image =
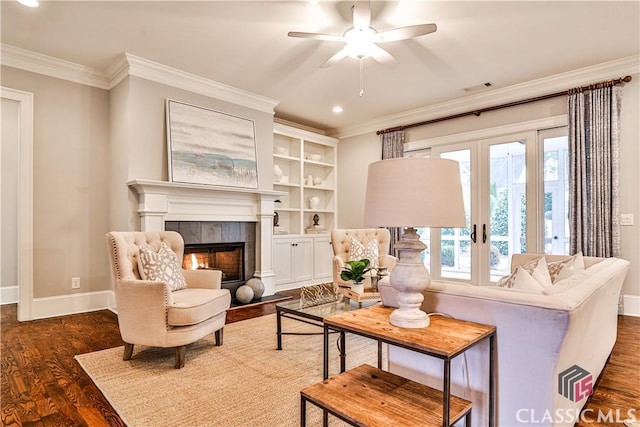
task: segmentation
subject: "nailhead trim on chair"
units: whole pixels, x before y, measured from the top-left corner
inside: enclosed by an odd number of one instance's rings
[[[116,258],[115,253],[116,255],[116,245],[115,240],[112,234],[107,232],[107,236],[109,237],[111,243],[112,259],[115,260]],[[116,279],[121,279],[121,273],[119,265],[119,263],[114,262],[114,267],[116,271]]]

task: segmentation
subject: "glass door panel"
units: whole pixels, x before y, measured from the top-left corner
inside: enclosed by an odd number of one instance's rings
[[[489,222],[488,231],[483,223],[481,232],[484,243],[486,233],[489,232],[489,268],[491,281],[497,281],[500,277],[509,274],[511,257],[513,253],[521,253],[526,251],[526,179],[525,156],[525,141],[517,141],[489,145]]]
[[[471,185],[472,181],[471,168],[471,149],[464,149],[455,151],[444,151],[440,153],[440,157],[457,161],[459,163],[467,227],[463,228],[442,228],[440,231],[440,277],[450,279],[471,280],[472,273],[471,269],[472,249],[470,234],[471,200]]]
[[[543,159],[544,197],[542,213],[544,220],[544,254],[569,254],[569,222],[568,218],[569,212],[568,208],[569,198],[568,174],[569,170],[568,155],[568,139],[566,135],[566,128],[556,130],[555,134],[562,133],[558,136],[554,136],[550,130],[540,134],[543,146]]]
[[[421,254],[421,259],[429,271],[433,279],[457,279],[463,281],[470,281],[472,277],[471,265],[472,249],[469,226],[471,217],[472,169],[471,161],[472,149],[466,148],[453,151],[442,151],[435,149],[424,152],[413,152],[410,157],[423,157],[436,156],[457,161],[460,166],[460,170],[467,227],[463,228],[445,228],[439,229],[421,228],[417,229],[420,236],[420,240],[427,245],[427,249]],[[461,144],[466,147],[470,145]]]

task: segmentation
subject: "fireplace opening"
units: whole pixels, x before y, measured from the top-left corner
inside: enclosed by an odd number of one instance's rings
[[[193,244],[186,244],[184,249],[183,264],[183,269],[209,269],[222,271],[222,287],[230,290],[234,296],[235,290],[245,282],[244,259],[244,254],[245,242],[236,242],[234,243],[215,243]]]

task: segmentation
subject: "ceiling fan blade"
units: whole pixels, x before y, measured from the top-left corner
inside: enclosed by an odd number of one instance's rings
[[[343,59],[347,56],[346,50],[342,49],[326,61],[319,67],[322,68],[327,68]]]
[[[354,1],[353,18],[353,27],[357,30],[368,30],[370,26],[371,16],[370,1]]]
[[[402,40],[408,39],[432,33],[437,30],[437,25],[432,23],[430,24],[424,24],[402,27],[386,31],[376,34],[374,41],[378,43]]]
[[[378,62],[387,65],[396,65],[397,61],[394,57],[385,50],[374,44],[372,44],[369,51],[370,54],[373,59]]]
[[[288,35],[290,37],[303,38],[320,40],[331,41],[337,41],[344,42],[345,40],[343,36],[316,33],[298,32],[289,32]]]

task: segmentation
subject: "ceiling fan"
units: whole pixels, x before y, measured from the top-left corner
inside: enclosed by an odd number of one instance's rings
[[[376,44],[409,39],[435,32],[438,28],[434,23],[414,25],[397,28],[378,33],[371,25],[371,8],[370,1],[355,1],[353,8],[353,26],[345,31],[342,36],[318,33],[296,32],[289,32],[287,36],[292,37],[341,42],[346,43],[343,49],[338,52],[322,64],[320,68],[326,68],[340,61],[348,56],[360,60],[360,97],[363,93],[363,59],[370,57],[381,64],[394,65],[398,62],[393,56]]]

